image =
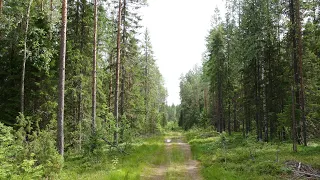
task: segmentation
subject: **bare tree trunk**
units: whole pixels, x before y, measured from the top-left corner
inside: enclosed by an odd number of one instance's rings
[[[0,0],[0,16],[2,14],[3,4],[3,0]]]
[[[109,111],[111,114],[111,100],[113,91],[112,86],[113,79],[112,75],[112,71],[113,57],[113,53],[112,51],[111,56],[109,62],[109,66],[110,76],[111,74],[109,84],[109,89],[108,104]]]
[[[292,49],[292,56],[293,72],[292,99],[292,131],[293,151],[296,152],[297,152],[297,130],[295,112],[296,114],[296,97],[297,79],[297,67],[296,46],[296,32],[295,21],[294,4],[294,0],[290,0],[289,9],[290,18],[291,24],[291,31]]]
[[[79,83],[78,98],[79,96],[78,106],[79,112],[78,116],[79,128],[79,147],[80,151],[82,147],[82,125],[83,113],[82,98],[83,100],[82,91],[83,86],[82,83],[83,69],[81,66],[80,70],[80,74]],[[81,9],[81,18],[80,36],[84,38],[85,30],[84,16],[85,10],[85,6],[86,0],[82,1],[77,0],[77,4],[76,21],[76,34],[79,35],[79,26],[78,28],[79,20],[80,16],[79,9]],[[83,52],[84,46],[84,42],[82,38],[77,39],[80,43],[80,51]],[[81,7],[80,8],[80,3],[83,6]],[[80,59],[83,60],[83,58]]]
[[[121,82],[121,99],[120,104],[121,102],[120,111],[120,115],[122,116],[124,113],[124,104],[125,86],[125,73],[124,60],[123,62],[122,60],[121,69],[121,77],[122,75]],[[123,44],[126,45],[126,0],[123,0],[123,10],[122,8],[123,13],[123,17],[122,21],[123,26],[122,41]],[[122,52],[122,55],[124,58],[125,61],[126,56],[125,47]]]
[[[117,146],[118,142],[118,138],[119,120],[119,84],[120,66],[120,62],[121,64],[120,58],[121,52],[120,54],[121,48],[121,13],[122,7],[121,9],[122,4],[121,0],[119,0],[119,5],[118,20],[118,24],[117,43],[117,53],[116,72],[116,78],[115,97],[115,101],[114,105],[115,105],[114,111],[114,115],[116,122],[116,130],[114,134],[114,140]]]
[[[233,111],[233,120],[234,118],[233,122],[234,126],[234,131],[237,132],[238,131],[237,124],[237,105],[236,96],[235,94],[233,101],[233,106],[234,104]]]
[[[306,127],[305,108],[305,96],[304,89],[303,74],[302,51],[302,40],[301,25],[300,4],[299,0],[295,0],[295,8],[296,16],[295,14],[296,22],[296,34],[298,59],[298,63],[299,69],[298,67],[299,79],[300,86],[299,101],[301,113],[301,120],[303,124],[302,130],[303,132],[302,137],[304,146],[307,146],[307,134]]]
[[[144,86],[145,90],[145,99],[144,97],[145,101],[145,120],[147,124],[149,112],[147,111],[149,110],[148,107],[148,79],[149,75],[148,77],[148,31],[146,28],[145,37],[145,64],[146,62],[145,67],[145,88]]]
[[[24,113],[24,106],[25,90],[24,92],[25,84],[25,71],[27,56],[27,41],[29,25],[29,20],[31,7],[33,0],[30,0],[28,6],[26,18],[26,26],[25,30],[24,45],[24,55],[22,69],[21,86],[21,113]]]
[[[53,22],[52,23],[53,19],[53,0],[50,0],[50,23],[52,24]],[[50,24],[50,31],[49,35],[50,41],[52,38],[52,28],[53,30],[52,25],[51,26]]]
[[[63,157],[64,153],[64,98],[65,78],[65,68],[66,48],[66,40],[67,20],[67,0],[63,0],[62,5],[62,24],[61,29],[60,50],[60,59],[59,80],[59,92],[58,111],[58,128],[57,126],[58,132],[57,137],[58,145],[58,150],[59,152]]]
[[[96,73],[97,59],[96,61],[97,53],[97,23],[98,19],[97,12],[97,0],[94,0],[94,37],[93,46],[94,44],[93,51],[93,62],[92,79],[92,125],[91,123],[92,129],[92,134],[94,135],[96,131],[96,82],[97,80]]]
[[[81,106],[82,98],[82,92],[81,94],[82,88],[82,84],[80,79],[80,92],[78,94],[78,115],[79,131],[79,149],[81,152],[82,144],[82,104]]]
[[[123,48],[122,53],[123,60],[121,66],[121,87],[120,108],[120,112],[121,120],[119,123],[121,127],[120,136],[121,141],[123,141],[123,137],[124,131],[123,126],[124,128],[124,123],[122,119],[123,114],[124,116],[125,91],[125,78],[126,80],[125,71],[125,65],[124,65],[126,58],[126,48]],[[125,47],[126,45],[126,0],[123,0],[123,20],[122,24],[123,24],[122,42]]]
[[[297,142],[296,127],[295,111],[296,106],[295,108],[295,95],[294,84],[292,87],[292,133],[293,147],[293,151],[296,152],[297,152]]]

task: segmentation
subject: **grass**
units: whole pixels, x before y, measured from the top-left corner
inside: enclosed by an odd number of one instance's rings
[[[61,175],[61,179],[88,179],[103,180],[108,179],[112,180],[125,179],[140,179],[142,171],[144,172],[145,167],[156,166],[165,163],[166,159],[164,156],[165,153],[164,138],[163,136],[154,136],[156,137],[141,139],[138,143],[132,144],[131,148],[127,150],[128,155],[121,154],[115,151],[110,151],[107,149],[102,149],[98,156],[87,156],[83,157],[78,155],[70,156],[66,158],[65,166],[63,171]]]
[[[172,146],[171,151],[169,155],[170,155],[169,160],[170,158],[170,163],[182,163],[184,162],[186,158],[184,152],[181,151],[176,144],[172,144],[174,145],[170,145]]]
[[[228,180],[237,179],[287,179],[291,177],[291,170],[285,166],[285,161],[296,161],[308,164],[315,168],[320,169],[320,144],[312,143],[307,147],[299,146],[299,152],[295,153],[292,152],[292,145],[289,143],[276,144],[260,142],[256,142],[255,138],[243,139],[240,133],[231,136],[223,135],[219,135],[218,133],[209,131],[203,132],[203,130],[194,130],[186,133],[187,139],[191,145],[191,149],[193,153],[194,158],[200,161],[202,165],[201,173],[205,179],[224,179]]]

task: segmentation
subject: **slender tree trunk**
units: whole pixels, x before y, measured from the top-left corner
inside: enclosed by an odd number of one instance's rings
[[[293,147],[293,151],[296,152],[297,152],[297,141],[296,126],[295,111],[296,107],[295,106],[295,95],[294,84],[292,87],[292,133]]]
[[[208,107],[208,100],[209,102],[208,97],[208,90],[206,86],[204,89],[204,107],[206,114],[205,115],[207,118],[209,110]]]
[[[302,137],[304,146],[307,146],[307,132],[306,127],[305,108],[305,95],[304,91],[303,72],[302,52],[302,40],[301,25],[300,4],[299,0],[295,0],[295,7],[296,17],[295,15],[296,21],[296,31],[297,35],[296,36],[297,43],[298,63],[299,68],[298,70],[299,76],[300,90],[299,97],[300,95],[299,102],[300,100],[301,119],[303,125],[302,129],[303,133]]]
[[[30,0],[28,5],[26,19],[26,24],[24,40],[24,55],[22,69],[21,86],[21,101],[20,99],[21,106],[21,110],[20,108],[21,113],[24,113],[24,108],[25,90],[25,71],[27,56],[27,39],[28,37],[29,21],[31,7],[33,0]]]
[[[118,23],[117,42],[117,52],[116,71],[116,78],[115,97],[115,101],[114,105],[115,105],[114,111],[114,115],[116,122],[116,130],[114,134],[114,140],[117,146],[118,142],[118,138],[119,120],[119,83],[120,67],[121,61],[120,63],[121,51],[121,15],[122,7],[121,9],[122,4],[121,0],[119,0],[119,6],[118,19]]]
[[[50,40],[52,40],[52,31],[53,27],[52,29],[53,19],[53,0],[50,0],[50,24],[51,22],[49,36]]]
[[[225,124],[223,116],[223,107],[222,90],[222,79],[221,75],[222,73],[219,69],[218,76],[218,112],[219,128],[219,132],[223,132],[225,129]],[[221,63],[220,61],[222,60],[219,60],[220,67],[222,67]]]
[[[3,0],[0,0],[0,16],[2,14],[3,4]]]
[[[81,106],[82,98],[82,92],[81,94],[82,88],[82,84],[80,79],[80,86],[79,84],[80,92],[78,94],[78,116],[79,132],[79,149],[81,152],[82,144],[82,104]]]
[[[113,56],[113,52],[112,52],[109,62],[109,66],[110,76],[111,74],[109,84],[109,89],[108,104],[109,111],[110,113],[112,112],[111,109],[112,109],[111,106],[112,100],[111,100],[113,92],[112,87],[113,78],[112,76],[112,72]]]
[[[234,131],[237,132],[238,131],[237,124],[237,107],[236,94],[233,101],[234,108],[233,109],[233,120],[234,118],[233,122],[234,126]]]
[[[292,131],[293,151],[296,152],[297,152],[297,132],[296,117],[295,112],[296,114],[296,99],[297,83],[300,82],[296,80],[298,79],[297,77],[298,73],[297,72],[297,67],[296,40],[295,14],[294,11],[294,0],[290,0],[289,9],[291,25],[291,31],[292,49],[292,55],[293,73],[292,92]]]
[[[145,90],[145,120],[147,124],[148,118],[148,113],[149,115],[148,109],[149,111],[148,106],[148,95],[149,97],[148,90],[148,76],[149,78],[148,73],[148,38],[147,34],[148,32],[146,29],[145,36],[145,64],[146,62],[145,67],[145,88],[144,86]]]
[[[94,23],[93,46],[93,61],[92,80],[92,125],[91,123],[92,129],[92,134],[94,135],[96,131],[96,95],[97,77],[96,73],[97,67],[97,46],[97,23],[98,19],[97,12],[97,1],[99,0],[94,0]]]
[[[231,103],[229,99],[228,101],[228,132],[230,136],[231,134]]]
[[[67,0],[63,0],[62,5],[62,24],[61,28],[60,49],[60,59],[59,80],[59,92],[58,111],[58,135],[57,133],[58,139],[57,137],[58,145],[58,150],[59,152],[63,157],[64,153],[64,98],[65,78],[65,68],[66,48],[66,40],[67,20]]]
[[[80,151],[82,147],[82,121],[83,117],[82,94],[82,81],[83,71],[81,66],[80,71],[79,85],[78,96],[79,100],[78,103],[78,107],[79,111],[78,113],[79,131],[79,147]],[[80,16],[79,14],[80,4],[82,4],[81,13],[81,27],[80,37],[84,37],[84,19],[85,5],[84,7],[85,1],[81,1],[77,0],[77,4],[76,27],[76,33],[78,36],[78,28],[79,30],[78,24]],[[80,41],[80,51],[83,52],[84,42],[82,38],[77,39]],[[83,60],[82,58],[81,60]]]
[[[120,136],[121,141],[123,141],[123,137],[124,131],[123,126],[124,128],[122,117],[124,115],[125,91],[125,77],[126,79],[125,72],[125,66],[124,64],[127,57],[126,56],[126,48],[123,48],[122,51],[122,56],[123,58],[121,66],[121,88],[120,105],[120,111],[121,121],[118,123],[122,124],[119,126],[121,127]],[[122,41],[124,46],[126,46],[126,0],[123,0],[123,10],[122,8],[123,16],[122,21],[123,26]]]
[[[44,5],[43,0],[41,0],[41,4],[40,2],[41,6],[41,10],[43,13],[44,9]]]
[[[122,61],[121,68],[121,77],[122,75],[121,82],[121,100],[120,115],[122,116],[124,113],[124,107],[125,83],[125,72],[124,61]],[[126,0],[123,0],[123,10],[122,8],[123,16],[123,26],[122,41],[125,46],[126,46]],[[125,47],[122,52],[122,57],[123,55],[124,59],[126,58],[126,54],[125,49],[126,51]]]
[[[121,89],[120,104],[121,104],[120,107],[120,115],[121,117],[124,113],[124,108],[125,92],[125,71],[124,64],[121,64]]]

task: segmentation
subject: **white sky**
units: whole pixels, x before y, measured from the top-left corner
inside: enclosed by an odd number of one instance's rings
[[[142,9],[143,20],[141,24],[149,29],[153,49],[157,63],[165,81],[165,85],[168,91],[167,102],[170,106],[173,102],[175,105],[180,104],[179,89],[179,79],[181,75],[186,73],[197,64],[201,64],[202,54],[205,50],[205,38],[207,35],[210,27],[211,18],[214,13],[214,8],[219,7],[221,16],[223,16],[223,10],[225,5],[225,1],[219,0],[199,0],[195,1],[189,0],[148,0],[149,6]]]

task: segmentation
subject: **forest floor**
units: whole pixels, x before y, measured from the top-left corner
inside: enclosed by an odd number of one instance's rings
[[[293,152],[291,142],[256,142],[256,136],[250,135],[246,138],[242,138],[242,133],[235,133],[231,135],[228,135],[224,133],[218,133],[212,130],[194,129],[185,133],[188,142],[190,143],[193,156],[201,163],[201,173],[204,179],[229,180],[240,180],[291,179],[305,179],[320,180],[320,144],[318,140],[310,140],[307,147],[300,145],[298,147],[298,152]]]
[[[74,155],[70,154],[66,156],[65,163],[60,179],[117,180],[123,179],[126,180],[186,180],[190,179],[195,180],[201,179],[234,180],[294,179],[312,179],[316,180],[320,179],[320,141],[310,141],[307,147],[298,145],[298,152],[294,153],[290,141],[286,142],[257,142],[254,135],[243,138],[241,133],[235,133],[231,136],[224,133],[220,134],[212,130],[196,129],[187,132],[168,132],[164,134],[135,139],[125,151],[127,153],[122,153],[105,145],[100,148],[92,155],[84,154],[80,155],[76,153]]]
[[[196,180],[201,180],[202,178],[200,174],[200,166],[199,161],[193,160],[190,146],[186,141],[185,137],[181,133],[177,132],[173,132],[166,135],[164,139],[165,139],[165,148],[164,159],[165,159],[164,163],[153,167],[149,167],[145,169],[145,174],[146,175],[142,174],[141,179],[156,180],[173,179]]]

